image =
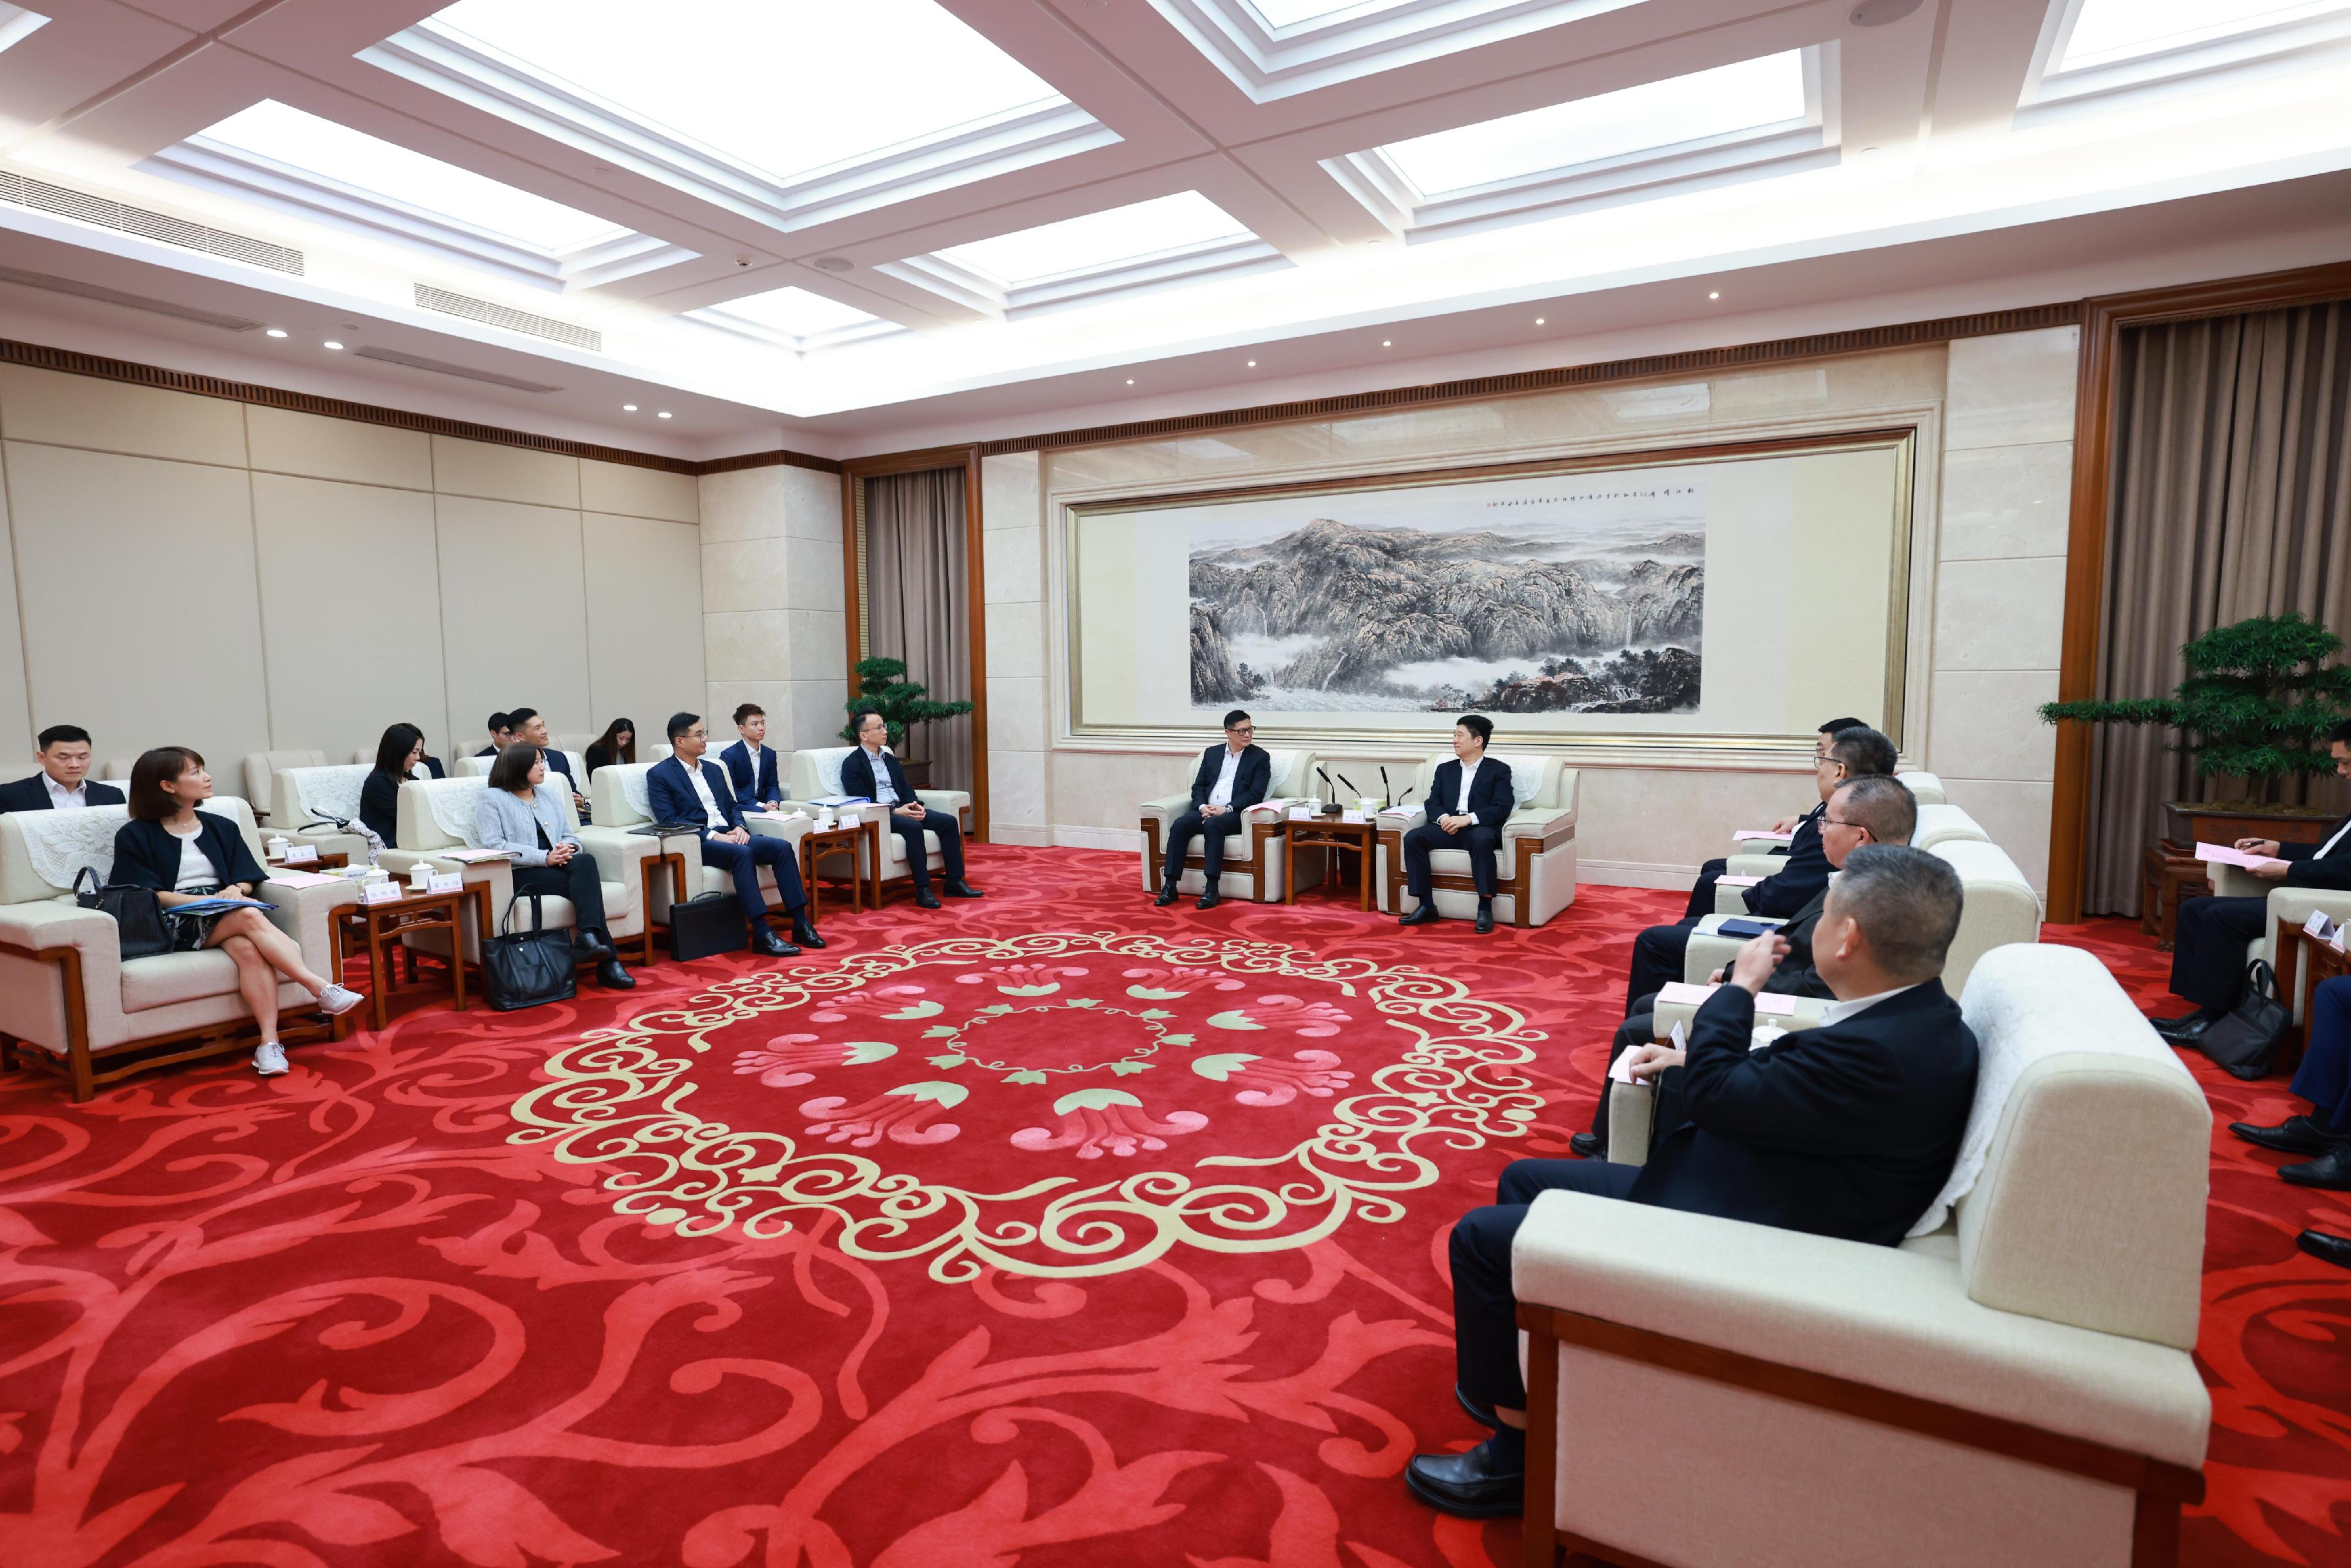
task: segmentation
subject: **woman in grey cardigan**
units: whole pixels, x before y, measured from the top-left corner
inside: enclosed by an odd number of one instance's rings
[[[634,982],[622,965],[607,931],[601,877],[596,861],[568,826],[557,794],[538,788],[546,777],[546,765],[538,747],[520,743],[500,750],[475,809],[475,828],[479,848],[506,852],[514,858],[513,884],[517,895],[534,893],[559,894],[569,900],[575,912],[574,949],[577,956],[597,962],[599,982],[607,988],[632,989]]]

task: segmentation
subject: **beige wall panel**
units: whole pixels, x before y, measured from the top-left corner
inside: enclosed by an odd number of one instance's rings
[[[583,517],[590,684],[593,712],[583,728],[599,734],[612,716],[625,715],[656,732],[669,713],[694,706],[705,689],[699,539],[695,528],[677,523],[590,513]]]
[[[474,750],[486,715],[526,704],[541,711],[555,731],[592,730],[580,516],[575,511],[444,496],[435,500],[446,686],[452,725]]]
[[[78,722],[91,730],[100,761],[162,744],[191,745],[204,754],[220,778],[235,779],[246,752],[267,748],[269,735],[248,475],[241,470],[9,442],[5,455],[35,723]]]
[[[235,402],[16,366],[0,366],[0,433],[11,440],[32,441],[199,463],[243,465],[246,460],[244,405]]]
[[[433,488],[432,438],[423,433],[253,404],[246,412],[253,469],[368,485],[421,490]]]
[[[705,544],[783,537],[786,531],[785,468],[771,466],[727,471],[701,476],[697,482],[698,523]]]
[[[505,500],[548,507],[578,507],[580,504],[580,465],[577,458],[527,449],[436,435],[432,438],[434,488],[441,494]]]
[[[697,480],[694,476],[658,469],[581,458],[579,476],[581,509],[692,524],[698,521]]]
[[[273,743],[278,748],[318,747],[340,762],[345,752],[373,745],[389,724],[410,721],[424,730],[434,754],[444,756],[449,735],[433,497],[422,492],[257,472],[253,477],[255,532],[261,588]],[[362,583],[368,613],[381,618],[388,636],[361,629],[357,621]]]
[[[5,460],[0,460],[0,779],[14,779],[32,770],[29,764],[18,765],[33,752],[33,733],[23,653],[24,649],[6,495]]]
[[[843,539],[842,480],[839,474],[787,465],[781,471],[787,532],[793,537],[840,542]]]

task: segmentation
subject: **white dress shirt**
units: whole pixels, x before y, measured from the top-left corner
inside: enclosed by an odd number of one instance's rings
[[[1208,799],[1209,805],[1228,806],[1231,804],[1236,783],[1238,765],[1243,753],[1233,751],[1228,746],[1223,758],[1219,777]]]
[[[1916,988],[1915,985],[1900,987],[1862,998],[1834,1002],[1823,1010],[1821,1023],[1823,1027],[1836,1024],[1884,1001]]]
[[[873,779],[874,800],[886,808],[894,806],[898,801],[886,763],[879,752],[868,752]]]
[[[717,804],[699,761],[693,764],[684,764],[700,801],[706,812],[705,831],[726,831],[726,820]]]
[[[53,808],[60,809],[87,807],[89,803],[87,796],[87,780],[70,790],[67,789],[45,771],[42,778]]]
[[[1459,796],[1454,815],[1468,815],[1471,791],[1476,775],[1484,759],[1482,758],[1477,762],[1463,762],[1461,766]]]
[[[2351,834],[2351,820],[2346,820],[2346,823],[2326,841],[2315,851],[2313,858],[2322,858],[2331,853],[2347,834]],[[52,780],[50,786],[54,797],[57,789]]]

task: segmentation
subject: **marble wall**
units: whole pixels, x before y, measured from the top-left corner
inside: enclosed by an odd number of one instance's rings
[[[699,479],[706,720],[714,737],[732,738],[728,716],[738,704],[750,701],[767,710],[770,744],[784,751],[831,745],[844,722],[848,673],[841,477],[833,474],[781,465],[708,475]]]
[[[2045,877],[2052,746],[2032,706],[2053,692],[2070,471],[2074,330],[2065,329],[1745,371],[988,459],[986,478],[993,829],[1005,840],[1133,849],[1138,801],[1182,789],[1189,778],[1181,747],[1099,742],[1070,733],[1060,555],[1062,508],[1076,501],[1289,479],[1460,465],[1910,424],[1918,428],[1906,685],[1906,763],[1944,771],[1955,802],[1975,811],[2039,886]],[[1630,885],[1683,886],[1735,829],[1772,820],[1807,803],[1809,745],[1798,741],[1776,762],[1729,764],[1687,754],[1670,762],[1587,749],[1580,755],[1583,879]],[[1426,754],[1329,753],[1357,781],[1384,763],[1395,778]]]

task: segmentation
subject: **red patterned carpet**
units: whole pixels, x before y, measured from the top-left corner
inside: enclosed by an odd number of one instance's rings
[[[342,1047],[298,1050],[291,1076],[264,1083],[237,1067],[155,1073],[74,1108],[47,1076],[0,1078],[0,1564],[572,1564],[1044,1568],[1118,1561],[1221,1568],[1457,1568],[1516,1561],[1517,1527],[1441,1521],[1407,1499],[1397,1474],[1411,1452],[1477,1435],[1451,1402],[1446,1228],[1514,1155],[1554,1152],[1589,1116],[1634,931],[1681,896],[1595,886],[1542,932],[1409,934],[1337,903],[1155,911],[1141,897],[1131,856],[982,847],[974,856],[986,903],[830,919],[831,949],[787,967],[730,959],[642,970],[636,992],[514,1015],[418,1010]],[[2216,1399],[2210,1504],[2189,1519],[2184,1561],[2200,1567],[2351,1560],[2351,1279],[2294,1250],[2304,1224],[2351,1231],[2351,1202],[2283,1187],[2262,1155],[2216,1130],[2203,1360]],[[2113,923],[2049,936],[2088,945],[2150,1006],[2160,994],[2160,960],[2132,930]],[[2244,1085],[2200,1070],[2220,1120],[2284,1113],[2283,1082]]]

